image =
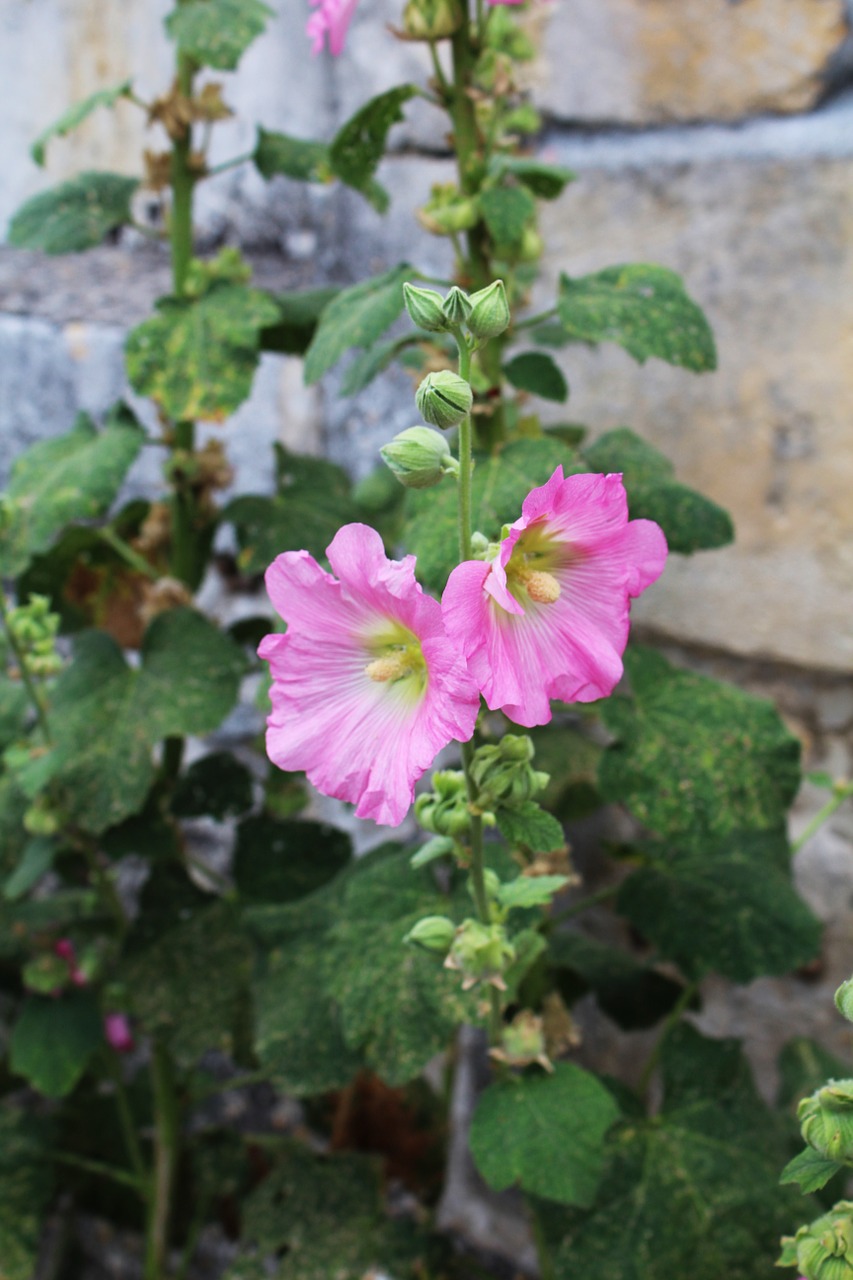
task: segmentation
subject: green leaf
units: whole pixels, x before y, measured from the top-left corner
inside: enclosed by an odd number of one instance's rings
[[[237,409],[249,396],[258,361],[261,330],[278,322],[280,312],[273,299],[264,293],[236,282],[216,281],[202,296],[189,299],[169,297],[158,300],[157,313],[130,332],[125,349],[129,382],[139,394],[152,398],[172,421],[207,419],[219,422]]]
[[[0,1267],[3,1280],[31,1280],[35,1274],[45,1215],[52,1195],[52,1182],[50,1148],[53,1126],[49,1120],[7,1107],[0,1110]]]
[[[522,908],[530,908],[549,905],[553,899],[569,882],[569,877],[562,875],[543,875],[541,876],[521,876],[501,885],[497,895],[500,905],[507,909]]]
[[[65,526],[73,521],[94,519],[103,515],[115,498],[126,474],[142,447],[145,434],[134,417],[123,405],[112,409],[101,432],[86,414],[80,414],[71,430],[64,435],[36,443],[16,460],[6,494],[8,519],[0,532],[0,566],[3,576],[18,576],[27,566],[33,556],[46,550]]]
[[[384,155],[388,132],[393,124],[403,120],[402,105],[419,92],[415,85],[402,85],[389,90],[371,99],[348,120],[338,132],[329,147],[329,160],[334,174],[347,184],[360,192],[381,212],[385,212],[389,203],[388,195],[373,177]]]
[[[798,789],[800,747],[770,703],[706,677],[678,670],[649,648],[629,648],[625,660],[635,699],[612,698],[601,706],[605,723],[618,741],[603,754],[598,775],[605,800],[625,804],[648,829],[667,837],[688,833],[721,836],[740,830],[780,827]]]
[[[571,1005],[589,990],[593,991],[600,1007],[617,1025],[626,1030],[642,1029],[653,1026],[673,1008],[684,990],[683,986],[620,948],[604,944],[573,929],[563,929],[552,934],[549,940],[551,963],[557,970],[557,979],[561,995]]]
[[[521,186],[500,186],[484,191],[479,198],[480,211],[495,245],[499,247],[517,244],[522,238],[525,228],[535,215],[535,202],[530,192]]]
[[[525,352],[514,357],[503,366],[503,372],[510,383],[518,389],[538,395],[542,398],[562,403],[567,400],[569,392],[568,385],[561,371],[553,359],[544,353],[534,352]]]
[[[82,251],[100,244],[111,231],[132,221],[131,200],[139,184],[138,180],[107,172],[87,171],[70,180],[31,198],[15,214],[9,226],[8,242],[15,247],[43,251],[50,255]]]
[[[22,736],[31,714],[31,706],[28,695],[24,686],[9,679],[1,679],[0,684],[0,752]],[[19,599],[25,598],[22,594]]]
[[[340,292],[339,286],[323,286],[318,288],[281,294],[269,295],[279,310],[278,320],[272,325],[263,328],[260,333],[260,345],[262,350],[288,354],[302,355],[310,344],[316,331],[322,311]]]
[[[456,846],[453,838],[442,836],[433,836],[417,849],[410,859],[410,864],[414,870],[419,870],[433,861],[451,854]]]
[[[797,1184],[804,1195],[821,1190],[835,1174],[845,1168],[845,1164],[826,1158],[809,1146],[786,1165],[779,1179],[781,1184]]]
[[[499,177],[505,174],[511,174],[535,195],[543,199],[555,199],[561,194],[567,184],[575,180],[576,175],[564,167],[550,164],[525,156],[502,155],[497,156],[493,164],[493,173]]]
[[[59,846],[53,838],[45,836],[35,836],[30,839],[24,849],[21,859],[12,875],[3,883],[3,896],[9,901],[14,901],[24,896],[42,877],[51,868]]]
[[[473,527],[491,540],[498,539],[503,525],[520,517],[522,502],[532,488],[546,482],[560,463],[567,475],[580,470],[576,455],[558,439],[517,439],[490,457],[478,457],[473,475],[472,492]],[[443,590],[447,577],[457,562],[457,495],[455,487],[449,485],[422,492],[408,490],[406,496],[407,523],[404,540],[408,549],[416,554],[418,576],[427,589],[439,596]]]
[[[247,1033],[249,980],[251,955],[248,941],[238,926],[232,904],[224,902],[205,903],[203,895],[193,896],[198,906],[183,909],[176,924],[158,933],[150,944],[135,947],[133,935],[129,941],[130,952],[119,966],[118,975],[131,994],[132,1010],[147,1033],[165,1039],[178,1065],[186,1069],[193,1067],[204,1052],[213,1050],[238,1058]]]
[[[183,608],[158,615],[145,634],[139,671],[129,668],[118,646],[103,632],[87,632],[78,637],[74,663],[61,674],[52,693],[51,712],[54,740],[52,748],[21,771],[21,782],[32,794],[53,778],[67,819],[97,834],[141,809],[154,778],[153,747],[161,738],[214,731],[235,703],[245,658],[232,641],[198,613]]]
[[[413,268],[407,263],[402,263],[383,274],[342,290],[323,311],[316,333],[306,353],[305,379],[308,384],[314,383],[326,372],[352,347],[370,347],[401,314],[404,306],[402,286],[413,274]]]
[[[617,265],[578,279],[561,275],[557,307],[566,340],[597,344],[607,340],[619,344],[640,364],[652,356],[697,372],[716,369],[716,352],[712,332],[700,308],[690,299],[679,276],[667,268],[642,264]]]
[[[358,519],[359,514],[352,498],[349,478],[343,469],[326,460],[292,453],[277,445],[278,494],[272,498],[250,495],[235,498],[222,512],[221,519],[234,525],[239,550],[238,563],[245,573],[260,573],[283,551],[305,549],[319,559],[324,558],[327,547],[342,524]]]
[[[778,1062],[780,1084],[777,1105],[793,1114],[801,1098],[814,1092],[830,1078],[843,1079],[849,1075],[849,1063],[832,1054],[816,1041],[804,1036],[799,1036],[787,1042],[780,1052]]]
[[[282,133],[266,130],[259,126],[256,148],[253,157],[254,163],[263,177],[268,180],[279,175],[298,180],[319,183],[326,182],[330,174],[328,145],[320,142],[300,139]]]
[[[555,851],[564,847],[566,842],[565,834],[561,825],[555,818],[540,807],[536,802],[531,800],[514,809],[498,809],[495,815],[499,829],[508,842],[513,845],[523,845],[535,853],[546,853]]]
[[[233,71],[247,48],[264,31],[267,19],[274,16],[273,10],[259,0],[185,0],[165,18],[166,29],[181,51],[203,66],[221,70]]]
[[[591,470],[598,472],[622,472],[627,493],[631,517],[653,519],[663,528],[670,551],[689,554],[697,550],[717,548],[728,544],[734,539],[734,529],[730,516],[714,502],[674,480],[674,467],[666,457],[627,428],[623,427],[607,433],[582,452]]]
[[[194,762],[178,780],[172,799],[172,812],[182,818],[208,816],[220,821],[245,813],[253,804],[252,776],[249,770],[228,751],[215,751]]]
[[[501,1190],[516,1184],[526,1192],[565,1204],[586,1206],[594,1201],[604,1162],[604,1138],[620,1113],[612,1096],[595,1077],[571,1063],[558,1063],[551,1074],[539,1071],[505,1079],[489,1086],[480,1098],[472,1121],[470,1141],[472,1155],[481,1174],[492,1187]]]
[[[78,103],[71,106],[51,125],[41,133],[32,145],[30,154],[37,165],[44,167],[47,143],[54,137],[64,137],[75,129],[96,110],[101,107],[112,107],[120,98],[131,96],[132,81],[128,79],[118,85],[97,91]]]
[[[244,899],[262,904],[283,903],[304,897],[318,889],[345,867],[353,856],[349,837],[338,829],[323,823],[311,821],[281,821],[262,814],[242,821],[238,829],[233,872],[236,884]]]
[[[820,944],[820,926],[791,883],[787,840],[783,827],[776,831],[732,832],[717,838],[683,839],[678,845],[648,845],[644,851],[651,864],[634,872],[621,886],[616,907],[655,946],[664,958],[673,961],[694,978],[714,971],[736,982],[746,983],[764,974],[784,974],[814,958]]]
[[[101,1016],[94,995],[89,991],[71,991],[58,997],[28,996],[13,1032],[10,1047],[10,1068],[14,1073],[25,1077],[34,1088],[52,1099],[69,1094],[81,1077],[93,1053],[104,1043]]]
[[[404,351],[425,340],[429,341],[432,335],[418,331],[383,343],[376,343],[349,364],[341,384],[341,394],[347,396],[354,395],[365,388],[372,380],[382,372]]]

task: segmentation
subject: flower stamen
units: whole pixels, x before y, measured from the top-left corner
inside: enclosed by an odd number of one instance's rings
[[[399,651],[386,654],[369,662],[364,669],[369,678],[375,682],[380,683],[395,682],[413,674],[413,668],[405,651]]]
[[[516,573],[516,578],[519,583],[526,591],[529,598],[536,603],[545,604],[554,604],[561,596],[561,586],[557,579],[549,572],[540,570],[522,570]]]

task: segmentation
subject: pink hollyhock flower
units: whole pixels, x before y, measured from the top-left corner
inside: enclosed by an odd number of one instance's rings
[[[271,663],[273,711],[268,719],[267,754],[282,770],[303,770],[322,793],[357,804],[356,815],[391,825],[399,825],[412,801],[414,784],[450,740],[468,741],[473,732],[479,704],[478,691],[460,655],[445,634],[439,603],[423,593],[414,576],[414,556],[397,561],[387,560],[378,532],[359,523],[341,527],[326,552],[336,577],[324,571],[306,551],[281,553],[266,572],[270,600],[289,626],[286,633],[265,636],[257,652]]]
[[[448,634],[459,646],[490,708],[503,710],[512,720],[528,728],[551,720],[550,699],[586,703],[610,694],[623,673],[622,659],[629,628],[629,598],[638,595],[661,575],[667,553],[663,532],[653,521],[628,519],[627,501],[621,475],[582,474],[565,477],[559,465],[549,481],[526,496],[520,519],[514,523],[491,561],[467,561],[451,572],[441,605]]]
[[[357,4],[359,0],[308,0],[315,9],[306,26],[306,32],[312,40],[312,52],[315,56],[322,51],[328,37],[328,46],[332,56],[338,56],[342,53],[347,32]],[[519,0],[511,0],[514,4]]]
[[[105,1037],[109,1045],[118,1053],[126,1053],[132,1051],[135,1045],[128,1018],[123,1012],[113,1012],[104,1015],[103,1024]]]

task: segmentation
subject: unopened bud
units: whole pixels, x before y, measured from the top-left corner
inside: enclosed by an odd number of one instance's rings
[[[818,1152],[831,1160],[844,1161],[853,1157],[853,1080],[830,1081],[811,1096],[802,1100],[799,1105],[797,1114],[803,1139]]]
[[[841,984],[837,990],[834,998],[836,1006],[841,1014],[848,1020],[853,1022],[853,978],[850,978]]]
[[[535,797],[549,783],[549,774],[533,769],[534,745],[527,735],[506,734],[498,744],[486,744],[476,750],[471,767],[471,776],[478,793],[478,804],[486,809],[503,808],[517,808]]]
[[[408,314],[415,325],[424,330],[431,332],[440,332],[449,329],[443,309],[443,300],[440,294],[432,290],[418,287],[407,282],[403,284],[404,301]]]
[[[427,423],[442,429],[447,429],[457,425],[465,418],[470,411],[473,403],[473,395],[470,385],[457,374],[449,370],[442,370],[427,375],[420,384],[416,392],[416,405]]]
[[[413,40],[433,41],[451,36],[461,27],[463,15],[457,0],[409,0],[403,13],[403,26],[406,36]]]
[[[459,474],[459,464],[452,455],[445,438],[439,432],[424,426],[415,426],[400,433],[388,444],[379,449],[381,456],[398,481],[406,487],[420,489],[432,487],[440,482],[447,474]]]
[[[411,943],[440,954],[446,954],[450,947],[455,935],[456,927],[449,918],[438,916],[428,916],[418,921],[405,937],[404,941]]]
[[[826,1214],[798,1230],[795,1237],[782,1238],[783,1253],[779,1265],[796,1265],[802,1276],[812,1280],[853,1280],[853,1201],[840,1201]]]
[[[472,306],[469,296],[457,286],[453,286],[444,301],[443,310],[448,321],[455,325],[460,325],[466,322],[472,310]]]
[[[469,918],[458,929],[449,954],[445,962],[445,967],[457,970],[463,974],[463,989],[469,989],[479,982],[490,983],[502,991],[506,989],[503,973],[515,958],[515,950],[507,937],[504,927],[499,922],[487,925]]]
[[[418,219],[427,230],[436,235],[450,235],[469,230],[475,226],[479,220],[480,216],[477,204],[472,198],[462,195],[452,183],[446,186],[434,186],[432,198],[417,214]]]
[[[434,790],[416,797],[414,809],[415,820],[426,830],[436,835],[455,837],[462,835],[469,829],[471,817],[467,802],[467,790],[464,773],[460,771],[448,770],[434,773],[432,780]]]
[[[498,336],[506,330],[510,322],[511,316],[503,280],[498,280],[471,296],[472,310],[467,322],[470,331],[475,338],[488,339]]]
[[[500,1047],[490,1050],[490,1055],[497,1060],[516,1067],[522,1067],[536,1062],[548,1071],[552,1071],[553,1067],[548,1057],[542,1019],[530,1010],[521,1010],[510,1024],[506,1025],[502,1030]]]

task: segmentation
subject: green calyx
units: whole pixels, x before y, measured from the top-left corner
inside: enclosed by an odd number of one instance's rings
[[[469,331],[477,339],[484,340],[496,337],[503,333],[509,326],[511,315],[503,280],[498,280],[470,297],[472,309],[467,321]]]
[[[853,1022],[853,977],[843,982],[836,992],[834,999],[836,1006],[841,1014],[849,1021]]]
[[[796,1265],[803,1276],[810,1280],[853,1280],[853,1202],[841,1201],[836,1204],[830,1212],[798,1230],[796,1236],[782,1239],[783,1252],[778,1265]]]
[[[457,374],[449,370],[443,370],[427,375],[420,384],[416,393],[416,404],[425,421],[442,429],[447,429],[458,425],[470,412],[473,402],[473,395],[470,385]]]
[[[381,456],[398,481],[406,487],[420,489],[432,487],[437,484],[448,474],[458,475],[459,465],[451,453],[445,438],[432,428],[421,426],[415,426],[400,433],[388,444],[379,449]]]
[[[465,777],[463,771],[448,770],[435,772],[432,778],[433,790],[417,797],[414,808],[415,820],[426,830],[436,835],[450,837],[460,836],[467,832],[470,826],[471,814],[468,807]]]
[[[420,328],[429,332],[438,332],[447,331],[449,327],[443,308],[443,298],[433,290],[418,287],[407,282],[403,284],[403,292],[406,309],[413,323]]]
[[[489,744],[479,747],[475,753],[471,768],[471,776],[477,788],[479,807],[485,810],[517,808],[535,797],[549,782],[551,776],[533,768],[534,746],[528,735],[506,734],[498,744]]]
[[[810,1146],[829,1159],[839,1161],[853,1160],[853,1080],[829,1081],[811,1096],[802,1100],[798,1108],[798,1118],[803,1138]]]
[[[427,916],[418,921],[404,938],[404,942],[416,945],[435,953],[445,955],[448,951],[454,938],[456,927],[454,923],[446,917],[438,916]]]

